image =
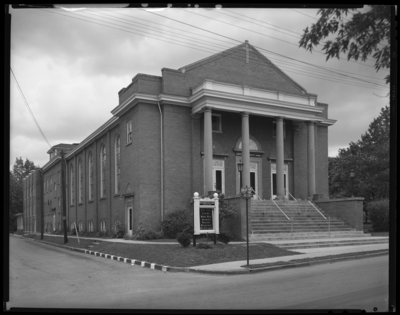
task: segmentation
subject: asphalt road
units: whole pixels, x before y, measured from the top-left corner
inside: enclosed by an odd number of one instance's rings
[[[140,309],[312,309],[363,309],[369,312],[384,312],[388,310],[388,255],[372,258],[326,264],[246,275],[229,276],[176,273],[166,273],[76,252],[71,251],[25,239],[10,236],[10,301],[6,307],[53,308]]]

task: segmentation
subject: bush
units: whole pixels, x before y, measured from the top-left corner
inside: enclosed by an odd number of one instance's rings
[[[226,244],[227,244],[233,239],[233,235],[228,231],[225,231],[221,232],[218,236],[218,240],[223,243]]]
[[[191,241],[192,235],[189,234],[184,231],[177,234],[177,238],[176,238],[179,243],[184,247],[188,247],[191,243]]]
[[[117,221],[118,222],[114,225],[114,229],[113,232],[111,236],[114,238],[123,238],[125,234],[125,231],[124,226],[121,222]]]
[[[156,232],[152,230],[147,228],[141,223],[140,222],[137,231],[138,232],[134,235],[134,239],[141,240],[146,240],[159,239],[164,238],[164,236],[162,232]]]
[[[367,208],[369,217],[372,224],[372,227],[375,232],[384,232],[389,231],[389,202],[388,198],[383,200],[373,201],[368,204]]]
[[[61,231],[57,230],[55,230],[51,232],[51,234],[56,235],[61,235],[62,234]]]
[[[164,220],[161,224],[163,232],[166,238],[170,238],[173,239],[177,237],[178,233],[185,231],[190,234],[193,234],[193,225],[190,221],[185,210],[178,210],[169,214],[168,214]]]
[[[198,243],[196,246],[197,249],[208,249],[212,247],[208,244],[206,243]]]

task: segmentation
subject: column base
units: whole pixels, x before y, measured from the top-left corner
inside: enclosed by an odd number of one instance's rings
[[[285,197],[287,196],[277,196],[273,199],[275,200],[282,201],[289,200]]]

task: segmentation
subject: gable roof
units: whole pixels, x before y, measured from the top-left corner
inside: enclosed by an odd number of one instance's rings
[[[245,43],[239,45],[221,52],[192,63],[182,67],[177,70],[180,71],[184,70],[188,71],[205,64],[210,63],[218,59],[223,57],[227,57],[239,51],[241,51],[248,45],[252,50],[260,59],[264,61],[270,66],[291,82],[301,90],[303,94],[308,94],[305,88],[304,88],[272,62],[264,55],[260,52],[246,40]]]

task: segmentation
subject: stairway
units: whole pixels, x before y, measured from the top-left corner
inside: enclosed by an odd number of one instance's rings
[[[357,231],[338,218],[330,217],[320,209],[317,209],[327,218],[325,219],[308,201],[274,201],[282,211],[270,200],[251,200],[250,219],[251,232],[250,239],[252,241],[277,240],[282,239],[294,239],[327,238],[338,237],[342,238],[371,236],[361,231]]]

